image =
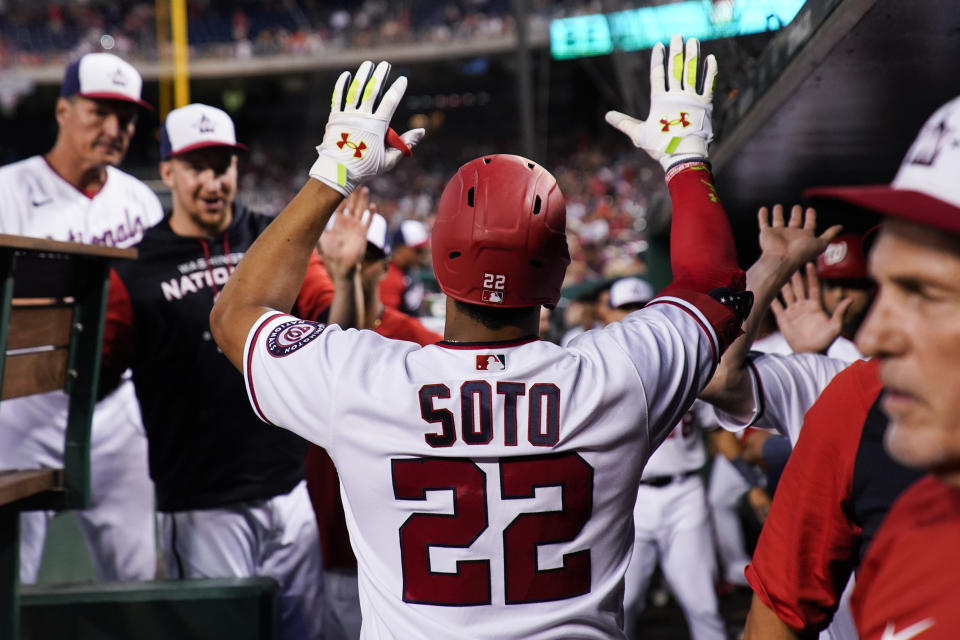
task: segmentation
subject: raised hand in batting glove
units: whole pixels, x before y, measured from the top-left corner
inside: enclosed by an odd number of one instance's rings
[[[411,148],[424,136],[424,128],[412,129],[399,136],[389,128],[389,123],[406,89],[407,81],[404,76],[398,77],[384,94],[383,90],[391,67],[385,60],[375,67],[371,61],[364,61],[353,77],[348,71],[341,74],[335,85],[330,114],[322,143],[317,148],[319,156],[310,170],[310,176],[323,182],[346,197],[358,186],[368,179],[392,169],[403,155],[411,155]]]
[[[645,122],[616,111],[608,111],[605,116],[607,122],[627,135],[636,146],[644,150],[667,170],[679,163],[693,161],[706,161],[708,157],[707,147],[713,136],[711,119],[713,94],[717,75],[717,64],[714,55],[708,55],[701,71],[700,66],[700,43],[696,38],[687,39],[685,47],[681,36],[677,33],[671,40],[668,60],[664,61],[664,47],[660,42],[654,46],[651,56],[651,103],[649,116]]]

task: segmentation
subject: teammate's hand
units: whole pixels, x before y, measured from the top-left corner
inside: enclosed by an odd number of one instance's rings
[[[645,122],[616,111],[607,112],[605,118],[607,122],[627,135],[634,145],[643,149],[667,170],[674,164],[687,161],[706,161],[708,157],[707,147],[713,136],[711,119],[713,106],[712,101],[717,75],[717,62],[713,55],[708,55],[701,71],[700,66],[700,42],[694,38],[687,39],[685,47],[681,36],[677,34],[671,38],[669,56],[665,66],[663,44],[657,43],[653,48],[650,67],[651,103],[649,115]]]
[[[771,304],[771,308],[781,332],[793,351],[797,353],[820,353],[825,352],[842,331],[844,313],[852,302],[851,298],[846,298],[837,305],[832,315],[828,315],[822,306],[819,281],[813,263],[806,263],[806,283],[798,270],[781,290],[782,303],[775,299]]]
[[[336,82],[330,113],[322,144],[317,147],[319,157],[310,170],[310,176],[321,181],[346,196],[366,180],[393,168],[402,155],[410,155],[410,149],[424,136],[424,129],[413,129],[400,136],[388,131],[390,121],[406,89],[407,81],[404,76],[397,78],[376,105],[385,85],[391,66],[385,60],[375,67],[371,61],[363,61],[353,78],[349,72],[343,72]]]
[[[331,218],[327,228],[320,237],[318,248],[330,275],[334,280],[349,278],[361,261],[366,251],[367,233],[372,220],[375,206],[369,203],[369,188],[361,187],[353,192],[340,206]]]
[[[783,207],[779,204],[772,207],[772,211],[762,206],[758,211],[759,243],[763,259],[776,262],[782,265],[784,279],[824,251],[829,243],[841,232],[843,226],[833,225],[818,236],[815,232],[817,220],[816,211],[812,208],[804,209],[797,204],[791,208],[789,220],[785,220]]]

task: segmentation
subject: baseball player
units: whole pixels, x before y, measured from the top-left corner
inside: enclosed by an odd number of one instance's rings
[[[736,434],[722,429],[714,429],[709,435],[710,445],[716,451],[711,462],[707,497],[723,579],[729,586],[748,587],[743,572],[750,560],[744,535],[742,519],[739,511],[741,499],[745,495],[756,516],[758,523],[762,524],[769,509],[770,498],[763,484],[762,476],[757,468],[744,458],[746,437],[754,437],[751,432],[760,430],[745,430]],[[710,425],[716,425],[715,413],[711,412]]]
[[[416,277],[416,272],[421,265],[429,259],[429,232],[422,222],[410,219],[402,221],[393,234],[391,245],[392,254],[389,261],[387,273],[379,285],[380,296],[386,308],[397,309],[409,315],[418,315],[425,296],[424,286]]]
[[[856,363],[837,375],[806,415],[802,433],[784,473],[774,503],[747,574],[755,594],[746,628],[745,638],[808,637],[827,626],[840,604],[840,592],[853,568],[860,564],[893,500],[920,475],[891,459],[880,444],[890,436],[881,406],[883,398],[877,362]],[[766,404],[770,368],[758,365],[753,373],[765,386],[758,399]],[[792,388],[783,377],[781,389],[788,391],[810,385],[811,378],[794,378]],[[810,195],[836,197],[844,193],[835,189],[815,189]],[[828,631],[832,637],[852,637],[837,626],[836,619]],[[884,633],[893,634],[898,625],[883,629]],[[909,178],[918,172],[902,171]]]
[[[869,277],[863,250],[864,237],[857,234],[842,234],[835,239],[817,259],[815,265],[816,275],[821,284],[822,298],[825,310],[828,314],[832,314],[845,301],[850,300],[843,313],[842,336],[849,340],[853,339],[867,312],[874,296],[876,285]]]
[[[726,640],[724,623],[718,612],[716,586],[716,554],[703,481],[699,473],[707,461],[703,439],[703,430],[712,414],[707,404],[697,402],[684,416],[661,445],[650,457],[643,471],[633,513],[635,533],[633,550],[625,578],[625,629],[628,637],[639,637],[638,618],[644,608],[649,580],[659,562],[670,588],[682,607],[693,640]]]
[[[149,442],[150,474],[155,484],[161,546],[167,575],[171,578],[272,576],[280,586],[279,618],[282,638],[322,638],[323,602],[322,560],[302,467],[307,444],[291,432],[265,429],[244,401],[243,381],[212,340],[208,320],[211,307],[237,263],[271,219],[236,203],[239,145],[231,118],[219,108],[193,103],[170,112],[162,125],[160,176],[171,189],[173,208],[168,218],[145,233],[137,260],[116,265],[112,273],[104,341],[103,375],[106,380],[130,366]],[[331,304],[334,287],[315,252],[304,266],[305,278],[295,300],[298,313],[309,318],[319,318]],[[335,286],[349,288],[353,282],[337,282]]]
[[[960,164],[960,98],[955,98],[930,116],[906,156],[893,182],[889,185],[822,189],[819,196],[838,198],[885,215],[884,222],[869,257],[869,273],[878,285],[878,296],[858,334],[857,343],[865,355],[876,358],[884,391],[880,404],[891,421],[883,445],[895,460],[929,474],[905,491],[892,507],[860,569],[851,607],[862,640],[918,638],[922,640],[955,639],[960,631],[960,614],[956,596],[960,589],[960,555],[956,543],[960,530],[960,441],[958,434],[958,335],[955,310],[960,306],[960,188],[955,178]]]
[[[851,362],[863,358],[851,340],[872,298],[874,288],[863,273],[861,278],[854,277],[861,273],[857,258],[861,241],[859,236],[847,234],[833,241],[817,259],[816,264],[808,264],[804,275],[797,273],[781,290],[782,302],[775,299],[770,306],[780,330],[756,340],[752,350],[768,353],[824,353],[831,357]]]
[[[358,564],[364,638],[431,638],[470,635],[477,638],[622,638],[622,582],[631,546],[633,506],[644,461],[677,423],[707,380],[716,357],[737,331],[745,307],[731,234],[704,163],[710,132],[710,99],[716,63],[710,55],[700,76],[698,42],[673,38],[668,59],[661,45],[653,49],[651,115],[645,122],[611,111],[607,119],[664,164],[674,204],[672,267],[677,279],[651,304],[610,327],[583,335],[565,349],[537,339],[539,306],[556,304],[568,260],[563,197],[552,176],[535,162],[515,156],[491,155],[469,162],[450,180],[441,197],[431,242],[435,275],[448,300],[444,342],[427,347],[308,322],[287,314],[311,249],[337,204],[360,183],[390,168],[401,155],[384,144],[388,124],[407,82],[399,78],[376,104],[390,65],[363,63],[353,79],[345,72],[336,83],[330,120],[309,181],[242,260],[214,307],[210,325],[224,353],[245,373],[250,401],[264,421],[296,431],[328,450],[340,473],[346,518]],[[360,159],[336,146],[342,139],[367,146]],[[662,125],[682,119],[691,124],[685,129]]]
[[[681,605],[693,638],[699,640],[711,638],[723,640],[726,636],[723,622],[717,610],[715,552],[702,479],[698,475],[706,460],[702,429],[711,412],[707,404],[699,403],[687,412],[649,459],[643,471],[633,512],[635,533],[633,549],[625,577],[624,606],[626,636],[638,636],[637,622],[644,609],[650,579],[659,562],[666,579]],[[647,281],[637,277],[626,277],[616,281],[610,286],[604,318],[608,323],[621,321],[630,313],[641,308],[654,297],[654,290]]]
[[[50,152],[0,168],[0,233],[122,247],[134,246],[164,216],[157,196],[140,181],[116,168],[126,153],[141,107],[150,107],[141,98],[141,77],[135,68],[110,53],[87,54],[67,66],[55,112],[59,132]],[[80,525],[90,549],[93,567],[100,580],[151,579],[155,574],[156,562],[153,508],[153,488],[146,471],[147,448],[131,382],[124,381],[96,405],[91,430],[91,508],[78,513]],[[57,391],[0,403],[0,468],[62,467],[68,400],[66,393]],[[25,583],[35,582],[40,564],[47,526],[53,513],[32,511],[21,514],[20,579]]]

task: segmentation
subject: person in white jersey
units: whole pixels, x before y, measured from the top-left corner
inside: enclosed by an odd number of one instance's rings
[[[357,557],[364,638],[623,638],[623,581],[632,541],[632,510],[644,463],[689,407],[749,309],[728,221],[714,190],[706,161],[716,60],[708,55],[701,73],[698,42],[674,36],[668,59],[661,44],[653,49],[651,114],[645,122],[611,111],[606,118],[665,166],[674,205],[671,235],[674,282],[642,310],[606,328],[579,336],[565,349],[537,339],[540,305],[556,305],[568,260],[563,197],[552,175],[533,161],[513,155],[489,155],[463,165],[443,191],[432,236],[432,255],[438,282],[448,297],[444,342],[429,347],[301,320],[288,314],[310,252],[337,204],[358,185],[390,168],[401,154],[384,143],[389,122],[407,83],[398,78],[376,107],[390,65],[363,62],[352,82],[345,72],[335,86],[330,119],[308,182],[241,261],[211,312],[211,329],[223,352],[245,374],[251,404],[265,422],[292,430],[327,449],[340,474],[346,520]]]
[[[699,473],[707,461],[702,431],[712,413],[704,403],[696,403],[674,428],[660,447],[653,453],[643,471],[634,509],[635,541],[625,584],[625,623],[628,637],[639,637],[638,619],[644,608],[650,579],[659,562],[665,578],[682,608],[691,636],[694,640],[723,640],[727,637],[724,623],[719,613],[716,590],[717,576],[716,551],[703,480]]]
[[[631,638],[639,636],[638,619],[644,609],[650,580],[658,564],[683,610],[692,637],[696,640],[727,638],[717,607],[715,551],[703,483],[698,473],[704,466],[706,458],[702,429],[713,414],[708,405],[698,402],[683,417],[649,459],[643,471],[633,512],[635,533],[633,550],[625,577],[624,606],[626,635]],[[655,295],[652,286],[641,277],[626,277],[617,280],[610,286],[607,307],[603,315],[607,323],[620,322],[629,314],[645,306]]]
[[[148,228],[164,218],[157,196],[141,181],[115,167],[123,160],[135,128],[139,108],[150,108],[141,98],[142,79],[134,67],[110,53],[86,54],[67,67],[55,111],[59,134],[51,151],[0,168],[0,233],[121,247],[135,246]],[[125,580],[154,578],[156,566],[152,484],[147,473],[147,446],[132,385],[127,379],[95,406],[91,439],[91,508],[78,514],[96,574],[100,579]],[[0,403],[0,466],[7,468],[62,467],[67,410],[67,394],[57,391]],[[24,583],[35,582],[40,563],[50,512],[24,512],[21,517],[20,576]]]

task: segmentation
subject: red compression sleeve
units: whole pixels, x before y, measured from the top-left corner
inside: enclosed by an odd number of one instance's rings
[[[670,251],[673,281],[665,294],[674,287],[707,293],[718,287],[738,291],[745,288],[745,274],[738,264],[735,245],[728,218],[713,185],[713,178],[707,165],[700,162],[691,162],[670,170],[667,175],[667,182],[673,205]]]

